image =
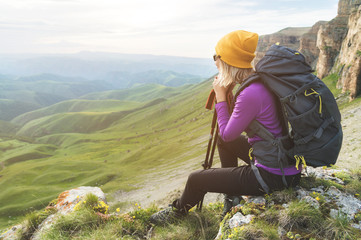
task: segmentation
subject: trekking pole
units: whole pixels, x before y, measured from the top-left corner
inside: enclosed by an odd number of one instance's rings
[[[211,166],[209,159],[211,154],[211,158],[213,162],[213,155],[214,151],[212,146],[213,140],[214,131],[216,127],[217,121],[217,117],[216,112],[214,109],[213,120],[212,118],[211,128],[207,149],[206,155],[203,165],[202,163],[203,169],[209,169]],[[216,100],[215,99],[215,93],[213,89],[212,89],[208,97],[205,108],[211,111]],[[203,201],[203,197],[202,199],[197,205],[197,209],[200,210],[202,209]],[[218,133],[218,125],[217,127],[217,131]],[[217,133],[215,134],[218,135]]]
[[[218,125],[217,123],[216,130],[216,131],[214,135],[212,147],[209,159],[208,165],[206,169],[212,168],[211,167],[213,163],[213,159],[216,146],[217,145],[218,133],[219,127],[218,129]]]
[[[210,160],[208,159],[212,159],[213,161],[213,154],[214,152],[212,144],[214,133],[215,127],[216,129],[217,122],[217,118],[216,111],[214,111],[211,127],[207,149],[205,160],[203,164],[202,165],[204,169],[206,169],[210,168],[212,164]],[[218,135],[217,133],[218,129],[218,125],[217,128],[216,135]],[[212,152],[211,150],[212,148]]]
[[[218,135],[219,130],[217,122],[217,114],[215,109],[214,111],[213,117],[212,121],[210,134],[207,149],[205,160],[203,164],[202,165],[204,169],[208,169],[212,167],[214,154],[217,143]],[[216,103],[215,94],[214,90],[212,89],[207,100],[206,105],[206,109],[212,110],[213,104]],[[230,112],[230,114],[233,108],[233,97],[232,90],[230,87],[227,91],[227,104]],[[197,205],[197,209],[202,210],[202,207],[204,198],[202,198],[202,199]],[[214,135],[214,130],[216,130],[215,134]]]

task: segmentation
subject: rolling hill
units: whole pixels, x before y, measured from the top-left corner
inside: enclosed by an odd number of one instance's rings
[[[145,84],[128,89],[116,90],[107,91],[101,92],[89,93],[79,98],[84,99],[95,100],[112,99],[145,102],[155,98],[162,97],[168,98],[179,94],[184,91],[193,87],[192,85],[187,85],[180,87],[175,88],[157,84]]]
[[[114,100],[113,99],[103,100],[84,100],[74,99],[72,100],[64,101],[44,108],[38,109],[34,111],[30,111],[24,114],[18,116],[11,121],[13,123],[17,125],[21,125],[22,126],[28,122],[39,118],[49,116],[54,114],[78,112],[85,112],[90,111],[95,113],[98,112],[103,112],[107,111],[108,112],[126,110],[134,108],[140,104],[138,102]]]
[[[163,70],[154,70],[146,72],[129,73],[117,72],[109,73],[104,79],[96,81],[86,79],[79,77],[67,77],[51,74],[42,74],[23,77],[0,76],[0,120],[10,121],[20,115],[25,113],[71,99],[77,99],[84,95],[84,99],[109,99],[128,100],[141,99],[139,95],[144,91],[153,95],[146,95],[145,99],[140,101],[147,101],[159,95],[171,96],[180,91],[171,87],[184,86],[201,82],[205,79],[194,75]]]
[[[7,121],[9,121],[15,117],[25,112],[33,111],[34,110],[40,107],[39,106],[39,105],[26,102],[9,99],[0,99],[0,120]]]
[[[7,77],[0,80],[1,85],[0,90],[0,120],[8,121],[21,114],[57,103],[69,99],[77,98],[87,93],[111,89],[101,82],[79,80],[75,78],[70,78],[45,74],[35,76],[18,78],[12,77]]]
[[[136,188],[145,181],[149,172],[160,172],[191,161],[191,166],[199,168],[201,159],[197,160],[205,151],[211,113],[204,108],[204,103],[211,88],[211,81],[205,81],[197,85],[189,85],[178,88],[173,88],[156,85],[150,85],[124,91],[102,92],[86,96],[81,99],[65,101],[24,114],[14,119],[10,125],[17,124],[20,128],[14,137],[0,135],[0,193],[0,228],[9,224],[32,209],[42,208],[62,190],[83,185],[101,186],[111,199],[115,192],[125,192]],[[125,198],[117,206],[124,206],[128,204]]]

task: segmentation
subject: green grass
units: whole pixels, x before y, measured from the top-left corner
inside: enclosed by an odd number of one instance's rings
[[[251,224],[247,225],[243,227],[239,227],[232,229],[227,237],[231,239],[241,239],[245,240],[252,239],[257,239],[278,240],[279,238],[276,224],[270,224],[264,221],[259,219],[260,220],[256,220]]]
[[[357,56],[360,57],[361,57],[361,51],[359,50],[357,50],[356,53]]]
[[[13,119],[12,123],[19,125],[23,125],[35,119],[55,114],[73,112],[113,112],[131,110],[140,106],[142,103],[131,101],[123,101],[110,99],[102,100],[90,100],[72,99],[74,100],[63,101],[59,103],[43,108],[20,115]]]
[[[128,191],[134,189],[145,180],[150,170],[159,172],[179,166],[191,159],[198,159],[193,164],[195,169],[199,168],[204,156],[212,113],[204,108],[205,102],[211,87],[210,81],[197,85],[178,88],[165,88],[163,95],[168,92],[171,97],[158,99],[150,97],[139,103],[128,106],[124,106],[127,102],[116,100],[107,101],[101,100],[91,101],[87,100],[63,102],[38,111],[46,114],[27,122],[17,133],[30,140],[24,141],[20,137],[12,138],[3,138],[0,142],[0,149],[7,150],[0,153],[0,160],[4,167],[0,167],[0,228],[10,225],[23,215],[30,211],[43,208],[46,203],[57,196],[60,192],[83,185],[100,186],[108,195],[110,199],[114,191]],[[65,111],[76,108],[80,112],[68,112],[53,114],[61,108]],[[101,112],[102,106],[105,102],[111,104]],[[120,111],[115,113],[109,112],[115,108]],[[118,102],[120,106],[111,105]],[[182,93],[173,95],[174,92]]]
[[[191,212],[187,217],[173,223],[157,227],[152,226],[149,221],[149,217],[154,213],[161,210],[154,206],[147,208],[143,208],[138,205],[132,211],[122,214],[115,212],[103,215],[96,214],[99,210],[90,206],[86,200],[86,203],[78,205],[75,211],[70,214],[61,216],[54,224],[51,229],[43,234],[41,238],[45,240],[66,239],[102,239],[106,240],[111,239],[145,239],[147,235],[153,239],[213,239],[217,235],[218,227],[218,218],[214,218],[219,215],[221,211],[220,205],[205,206],[202,212]],[[35,227],[39,225],[39,221],[44,219],[44,216],[49,215],[46,210],[32,212],[27,215],[23,221],[25,227],[18,232],[19,239],[26,239],[32,235]]]
[[[333,94],[335,97],[337,101],[339,109],[343,111],[346,111],[346,109],[353,108],[359,105],[361,101],[361,97],[357,96],[356,98],[351,101],[350,102],[349,96],[349,92],[343,93],[342,94],[342,89],[338,88],[337,89],[337,84],[339,77],[336,73],[334,73],[329,75],[322,79],[322,80],[327,86]]]
[[[349,111],[347,110],[352,109],[360,105],[361,101],[361,95],[360,95],[355,98],[355,99],[350,102],[348,97],[347,101],[342,102],[344,103],[338,104],[339,105],[339,109],[344,112]]]
[[[344,215],[340,214],[335,218],[331,218],[321,210],[323,205],[327,205],[326,201],[318,200],[321,206],[319,209],[304,201],[298,200],[293,189],[287,189],[282,191],[278,191],[266,196],[266,204],[260,204],[241,202],[242,206],[235,207],[221,222],[220,220],[223,204],[218,202],[203,206],[202,212],[192,209],[188,215],[162,225],[153,226],[149,221],[149,217],[160,209],[154,205],[144,209],[140,204],[133,205],[133,210],[125,213],[121,213],[114,209],[108,212],[108,206],[100,201],[95,195],[89,194],[77,204],[72,213],[60,216],[54,223],[50,229],[43,233],[40,239],[90,239],[190,239],[214,239],[218,233],[219,225],[223,227],[219,240],[229,239],[307,239],[357,239],[361,232],[349,225],[361,218],[359,214],[354,220],[350,220]],[[24,227],[17,231],[19,239],[28,239],[39,225],[46,217],[55,212],[53,208],[42,210],[34,211],[26,215],[22,221]],[[231,229],[228,224],[229,219],[238,212],[244,215],[249,214],[255,215],[253,219],[249,224],[236,227]],[[361,170],[360,168],[350,176],[346,176],[350,179],[356,178]],[[279,237],[280,228],[284,233],[283,238]],[[48,206],[54,205],[57,201],[51,201]],[[314,193],[310,193],[311,197],[315,198]],[[328,209],[336,207],[328,205]],[[346,183],[346,188],[351,182]],[[310,190],[311,186],[305,189]],[[340,174],[345,177],[344,173]]]
[[[321,80],[327,85],[327,86],[336,98],[339,94],[340,94],[342,90],[336,87],[339,76],[336,74],[331,74]]]
[[[146,102],[153,99],[161,97],[166,98],[171,98],[176,95],[183,93],[186,89],[191,89],[193,85],[187,85],[180,87],[175,88],[173,87],[167,87],[162,85],[154,84],[147,84],[135,87],[130,89],[116,90],[107,91],[103,92],[97,92],[88,94],[82,97],[84,99],[95,100],[99,100],[112,99],[126,101],[135,101]]]
[[[0,120],[9,121],[15,117],[25,112],[31,111],[36,109],[40,107],[39,105],[32,103],[27,102],[23,100],[23,101],[16,100],[10,99],[0,99]]]

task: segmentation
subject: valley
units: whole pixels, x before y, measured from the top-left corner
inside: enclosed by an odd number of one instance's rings
[[[187,85],[177,88],[166,87],[154,84],[126,90],[107,92],[89,95],[82,98],[64,101],[53,105],[20,115],[7,124],[14,126],[13,131],[1,134],[0,149],[2,150],[0,154],[1,163],[0,168],[0,227],[6,226],[33,209],[43,208],[64,189],[80,186],[99,186],[107,193],[110,200],[115,200],[114,207],[125,206],[130,203],[128,198],[119,199],[114,193],[138,189],[140,184],[150,181],[149,174],[164,175],[171,169],[183,166],[185,162],[193,169],[199,168],[205,150],[210,117],[212,113],[204,108],[204,103],[211,88],[210,80],[194,85]]]

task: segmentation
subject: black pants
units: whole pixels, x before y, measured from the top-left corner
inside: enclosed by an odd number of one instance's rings
[[[180,198],[173,202],[175,208],[187,211],[201,201],[204,196],[207,192],[211,192],[222,193],[234,196],[247,195],[259,196],[265,194],[265,193],[261,186],[258,182],[249,164],[250,160],[248,155],[250,146],[246,138],[242,136],[231,142],[224,142],[219,138],[217,145],[222,168],[213,168],[205,170],[199,170],[194,172],[189,175],[183,194]],[[270,173],[261,168],[258,168],[263,179],[272,191],[284,189],[285,187],[282,180],[282,176]],[[296,186],[299,182],[300,178],[300,174],[296,174],[298,175],[286,176],[286,180],[289,186]],[[247,165],[238,167],[238,158],[242,159]]]

